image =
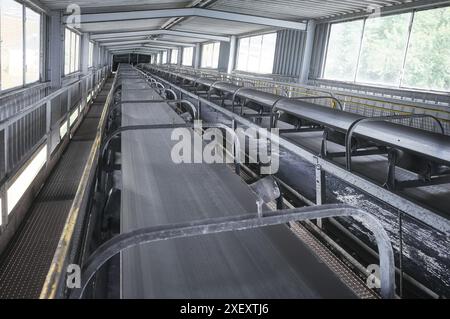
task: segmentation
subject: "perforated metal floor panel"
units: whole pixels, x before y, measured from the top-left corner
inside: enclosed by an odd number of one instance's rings
[[[65,152],[44,185],[18,230],[0,258],[0,298],[38,298],[44,282],[62,231],[74,197],[95,136],[100,114],[106,98],[105,92],[109,92],[113,80],[109,80],[93,104],[86,118],[81,124]]]

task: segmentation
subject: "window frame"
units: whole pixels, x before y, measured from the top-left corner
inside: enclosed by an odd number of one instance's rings
[[[446,7],[450,8],[450,6],[444,6],[410,10],[403,12],[398,12],[387,14],[374,18],[369,16],[345,21],[330,22],[326,43],[324,47],[325,53],[322,62],[322,66],[320,72],[319,80],[356,85],[378,88],[384,88],[427,93],[444,94],[448,93],[448,91],[442,90],[437,90],[422,88],[408,86],[404,84],[406,64],[410,47],[416,14],[424,11],[441,9]],[[404,14],[409,14],[411,15],[406,36],[406,48],[402,60],[402,64],[400,78],[397,85],[392,85],[386,84],[365,82],[357,81],[358,72],[359,70],[364,38],[365,37],[366,25],[368,19],[375,19]],[[326,78],[324,77],[329,51],[329,47],[332,25],[351,22],[351,21],[363,20],[362,33],[359,42],[359,48],[356,66],[352,81],[345,81]]]
[[[271,31],[269,32],[259,33],[255,34],[245,35],[238,38],[237,44],[236,57],[235,61],[234,70],[239,72],[242,73],[260,75],[273,75],[274,73],[273,68],[274,70],[276,51],[278,37],[278,33],[275,31]],[[264,36],[268,36],[266,35],[275,35],[274,56],[273,54],[272,71],[269,73],[261,72],[257,72],[245,70],[242,70],[238,68],[239,62],[239,53],[241,45],[241,41],[245,39],[249,39],[249,49],[250,47],[251,39],[257,37],[261,36],[261,44],[260,48],[261,50],[259,53],[259,64],[261,64],[261,57],[262,47],[264,43]],[[247,56],[247,63],[248,65],[248,60],[249,58]]]
[[[170,63],[168,64],[176,65],[178,64],[178,60],[180,52],[179,53],[179,49],[171,49],[170,59]],[[173,59],[174,61],[174,51],[178,52],[176,54],[176,60],[174,63]]]
[[[221,49],[220,41],[214,41],[216,42],[211,42],[203,43],[201,46],[201,53],[200,64],[200,68],[205,69],[216,70],[219,68],[220,56],[220,47]],[[213,50],[212,52],[214,52],[214,45],[218,45],[218,49],[217,62],[212,64],[214,65],[212,66],[203,66],[203,60],[205,52],[205,47],[209,45],[211,45],[213,46],[212,50]],[[214,59],[214,53],[213,54],[211,58]]]
[[[44,54],[44,49],[43,45],[45,41],[45,33],[44,35],[45,24],[44,13],[35,9],[35,8],[20,1],[12,0],[22,7],[22,74],[22,84],[4,89],[2,88],[1,55],[1,51],[4,47],[0,45],[0,95],[7,94],[14,91],[27,88],[32,87],[42,82],[43,78],[44,62],[45,61]],[[26,52],[26,10],[28,9],[39,15],[39,23],[40,27],[39,34],[39,79],[35,81],[27,83],[26,80],[27,61]],[[1,34],[0,39],[1,41]],[[1,21],[1,15],[0,18]]]
[[[194,58],[194,47],[192,46],[188,47],[184,47],[182,51],[182,58],[181,65],[184,66],[191,67],[193,66]],[[186,50],[190,50],[192,51],[191,56],[191,60],[190,58],[189,64],[185,64],[185,56],[186,56],[185,52]]]
[[[64,50],[66,50],[66,46],[67,40],[66,36],[68,31],[70,35],[69,60],[69,69],[67,74],[66,71],[66,51],[64,54],[64,77],[71,76],[80,72],[81,70],[80,56],[81,52],[80,48],[81,42],[81,34],[77,31],[69,27],[65,27]],[[72,44],[75,44],[75,52],[73,52],[72,48]],[[72,71],[72,61],[76,66]],[[75,39],[71,38],[75,35]],[[75,40],[75,42],[72,41]]]

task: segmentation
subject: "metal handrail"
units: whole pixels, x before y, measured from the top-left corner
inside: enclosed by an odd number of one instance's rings
[[[173,225],[155,226],[138,229],[127,233],[120,234],[103,244],[86,260],[81,273],[81,288],[72,290],[70,298],[78,299],[82,297],[86,287],[91,279],[104,263],[117,254],[125,250],[139,245],[177,238],[183,238],[236,231],[240,231],[307,220],[332,217],[351,216],[364,224],[374,235],[379,250],[381,294],[382,298],[391,299],[395,297],[395,271],[393,250],[389,237],[380,221],[372,215],[360,209],[345,205],[338,205],[334,204],[275,211],[263,213],[260,218],[256,214],[216,218]]]
[[[93,75],[94,72],[84,76],[75,82],[70,84],[51,93],[37,102],[32,104],[32,105],[23,109],[19,111],[13,115],[5,119],[0,121],[0,130],[4,129],[11,124],[19,120],[28,114],[34,111],[38,108],[50,101],[69,90],[74,86],[80,83],[85,79]],[[103,67],[106,68],[108,67]]]
[[[40,299],[52,299],[57,297],[62,288],[60,285],[64,270],[67,265],[70,255],[73,236],[79,217],[83,208],[87,204],[88,196],[86,190],[90,188],[94,179],[95,169],[95,165],[98,159],[102,136],[106,123],[107,110],[113,99],[113,94],[117,79],[117,72],[112,85],[112,88],[108,94],[102,114],[98,125],[95,139],[91,148],[87,162],[80,180],[78,188],[68,215],[67,219],[51,264],[40,294]]]

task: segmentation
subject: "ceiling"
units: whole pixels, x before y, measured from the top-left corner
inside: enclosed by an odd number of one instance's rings
[[[304,21],[308,19],[317,19],[317,20],[362,12],[381,6],[395,6],[419,0],[265,0],[129,0],[78,0],[74,2],[70,0],[34,0],[51,10],[65,10],[69,4],[77,3],[81,9],[82,17],[99,13],[132,12],[132,14],[144,11],[163,9],[197,8],[215,10],[228,13],[233,13],[270,18],[287,23]],[[196,15],[188,17],[166,17],[131,19],[115,21],[87,22],[81,24],[80,31],[89,33],[100,37],[106,34],[123,33],[135,31],[152,31],[151,35],[141,34],[139,39],[130,35],[130,40],[154,38],[165,41],[194,44],[199,42],[210,41],[212,35],[226,36],[250,33],[261,30],[267,30],[280,28],[274,25],[254,23],[246,23],[250,20],[244,18],[233,21],[228,20],[228,16],[220,19]],[[193,37],[188,34],[154,34],[162,29],[195,33],[197,34]],[[140,44],[130,44],[130,47],[140,47]],[[108,42],[114,42],[116,39],[108,39]],[[116,41],[124,42],[123,37]]]

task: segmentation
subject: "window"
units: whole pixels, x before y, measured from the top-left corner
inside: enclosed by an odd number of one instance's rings
[[[408,30],[411,19],[411,13],[370,19],[366,20],[358,70],[356,78],[356,82],[386,85],[391,86],[399,85],[403,66],[403,61],[407,44],[408,36]]]
[[[34,180],[37,175],[41,169],[45,164],[47,160],[47,146],[45,145],[35,156],[31,162],[29,163],[18,177],[8,189],[7,192],[7,213],[10,214],[22,196]]]
[[[0,3],[0,28],[1,50],[0,58],[1,70],[0,84],[1,90],[9,89],[38,81],[40,78],[40,73],[41,15],[27,7],[13,0],[2,0]]]
[[[445,8],[416,12],[413,25],[409,46],[405,63],[404,75],[402,85],[406,87],[440,91],[450,91],[450,7]]]
[[[162,54],[162,64],[166,64],[167,62],[167,51],[164,51]]]
[[[334,23],[331,27],[324,77],[328,79],[346,81],[353,81],[355,76],[359,52],[360,42],[363,29],[363,20],[359,20],[357,21],[335,24]]]
[[[161,53],[158,53],[157,56],[157,64],[161,64]]]
[[[66,75],[74,72],[79,71],[79,57],[80,49],[79,51],[80,36],[76,33],[67,28],[65,30],[65,63],[64,74]]]
[[[243,71],[257,73],[263,73],[267,74],[273,72],[273,66],[275,53],[276,39],[276,33],[243,38],[239,39],[239,46],[237,62],[237,69]]]
[[[214,69],[218,68],[218,64],[220,47],[220,42],[216,42],[214,43],[206,44],[202,46],[202,50],[201,65],[202,68],[214,68]]]
[[[88,63],[88,67],[93,67],[93,62],[94,48],[94,44],[93,42],[89,42],[89,48]]]
[[[192,66],[193,62],[193,47],[185,47],[184,49],[183,47],[182,65],[185,66]]]
[[[26,78],[25,80],[26,84],[36,82],[40,80],[40,36],[41,32],[40,28],[41,26],[40,21],[41,15],[38,13],[28,8],[27,7],[25,12],[26,16],[25,30],[26,32],[25,37],[26,51],[25,55],[26,59],[25,70]]]
[[[7,89],[23,85],[23,6],[15,1],[9,0],[2,0],[1,5],[1,39],[2,43],[1,60],[1,66],[2,70],[1,75],[2,89]]]
[[[374,18],[369,18],[348,22],[333,24],[331,28],[323,77],[327,79],[359,83],[363,83],[402,88],[409,88],[442,91],[450,91],[450,57],[448,53],[450,49],[450,7],[445,7]]]
[[[171,52],[171,64],[178,64],[178,49],[172,49]]]

